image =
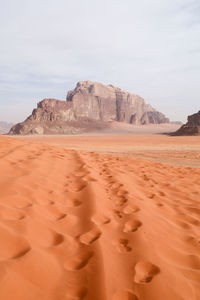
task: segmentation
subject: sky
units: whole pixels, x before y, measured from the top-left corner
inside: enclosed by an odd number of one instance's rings
[[[200,0],[52,0],[0,0],[0,121],[17,122],[23,121],[43,98],[53,98],[65,100],[67,91],[75,88],[76,82],[84,80],[98,81],[107,84],[112,84],[130,92],[139,95],[158,110],[162,112],[173,121],[178,120],[185,122],[188,115],[195,113],[200,110]]]

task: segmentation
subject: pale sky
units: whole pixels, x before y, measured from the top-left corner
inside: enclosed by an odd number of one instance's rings
[[[36,107],[36,103],[45,98],[54,98],[65,100],[67,91],[74,88],[77,82],[81,80],[99,81],[105,84],[112,84],[130,92],[140,95],[149,103],[172,120],[180,120],[185,122],[187,115],[192,114],[200,110],[200,0],[56,0],[0,0],[0,121],[18,122],[24,120],[32,111]]]

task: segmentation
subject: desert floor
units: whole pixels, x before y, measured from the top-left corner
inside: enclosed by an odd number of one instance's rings
[[[41,137],[0,137],[0,299],[5,300],[169,300],[200,300],[200,137],[171,137],[163,135],[142,134],[130,135],[45,136]]]

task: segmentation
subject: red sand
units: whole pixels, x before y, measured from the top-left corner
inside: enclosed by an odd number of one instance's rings
[[[1,261],[0,276],[0,299],[5,300],[131,300],[200,300],[200,170],[186,165],[198,166],[200,139],[193,137],[183,138],[160,136],[142,136],[100,137],[30,137],[25,139],[0,137],[0,224],[0,257]],[[134,158],[135,154],[146,159]],[[179,153],[174,156],[174,148]],[[85,151],[93,148],[93,152]],[[164,164],[152,160],[166,162]],[[167,164],[170,160],[174,165]]]

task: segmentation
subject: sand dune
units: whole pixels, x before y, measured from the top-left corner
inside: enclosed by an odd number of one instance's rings
[[[145,134],[137,134],[109,135],[108,134],[102,135],[99,134],[74,136],[33,136],[17,137],[30,141],[46,143],[55,146],[64,147],[67,149],[82,150],[98,152],[98,153],[111,154],[119,156],[133,157],[158,162],[200,168],[200,138],[192,136],[184,136],[174,137],[152,133],[148,134],[145,131]],[[166,125],[163,129],[167,130]],[[151,129],[151,126],[146,127]]]
[[[1,261],[0,276],[0,299],[7,300],[148,300],[196,300],[200,299],[200,177],[200,169],[183,166],[170,165],[144,159],[118,155],[118,153],[106,154],[77,149],[70,149],[70,144],[63,146],[62,138],[48,141],[0,137],[0,257]],[[91,138],[85,148],[92,142]]]

